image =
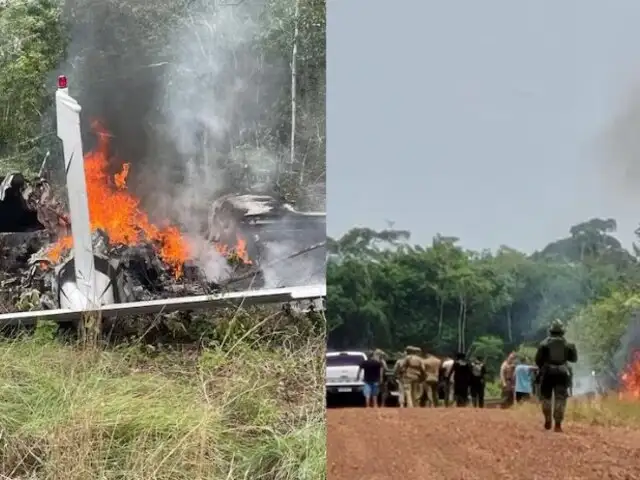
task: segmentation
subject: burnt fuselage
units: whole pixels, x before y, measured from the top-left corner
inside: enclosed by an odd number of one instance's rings
[[[303,250],[326,240],[326,215],[322,212],[301,212],[296,210],[289,204],[279,201],[273,197],[261,195],[228,195],[215,201],[212,206],[209,216],[207,237],[212,241],[221,242],[231,247],[236,243],[239,237],[246,241],[250,257],[259,260],[262,247],[267,244],[273,243],[286,244],[293,248]]]

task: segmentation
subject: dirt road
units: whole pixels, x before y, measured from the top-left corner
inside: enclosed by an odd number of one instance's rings
[[[388,480],[392,479],[431,480],[520,480],[625,479],[640,478],[640,431],[599,427],[568,423],[563,434],[543,430],[540,418],[526,417],[514,411],[461,409],[384,409],[376,410],[358,409],[327,410],[327,454],[328,480]]]

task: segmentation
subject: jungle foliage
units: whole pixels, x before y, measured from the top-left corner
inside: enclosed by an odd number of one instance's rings
[[[616,220],[595,218],[570,227],[567,237],[550,243],[531,255],[504,246],[496,251],[469,251],[460,246],[458,238],[437,235],[429,246],[410,244],[410,232],[393,230],[377,231],[365,228],[352,229],[341,238],[331,240],[328,270],[328,335],[330,348],[380,348],[390,351],[400,351],[407,345],[417,345],[429,351],[447,355],[460,351],[480,354],[495,362],[512,349],[527,351],[545,336],[550,322],[558,317],[567,324],[569,337],[578,343],[582,357],[590,368],[618,372],[630,351],[639,345],[630,325],[639,303],[640,267],[637,252],[629,253],[615,237]]]

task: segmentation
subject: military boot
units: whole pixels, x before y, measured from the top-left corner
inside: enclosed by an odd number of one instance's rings
[[[561,422],[556,422],[555,424],[554,431],[556,432],[560,432],[564,431],[562,429]]]
[[[552,420],[550,419],[545,419],[544,426],[545,430],[550,430],[552,427]]]

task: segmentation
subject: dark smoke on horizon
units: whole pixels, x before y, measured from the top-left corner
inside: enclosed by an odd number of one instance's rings
[[[188,163],[203,155],[204,138],[208,137],[208,148],[216,157],[204,167],[210,170],[237,146],[256,134],[245,126],[262,124],[265,116],[256,101],[258,89],[261,105],[272,103],[286,81],[286,66],[274,60],[271,65],[263,60],[256,76],[256,55],[247,40],[256,33],[248,29],[249,21],[234,19],[255,16],[256,7],[234,6],[214,7],[209,3],[187,2],[176,4],[145,0],[137,1],[134,7],[122,0],[68,0],[64,6],[71,39],[66,62],[57,73],[65,73],[69,79],[70,93],[82,104],[83,140],[86,152],[96,144],[90,125],[93,119],[100,119],[111,134],[111,153],[118,161],[132,163],[128,184],[152,215],[176,216],[169,203],[187,187]],[[184,26],[207,17],[206,39],[196,29]],[[217,177],[216,188],[226,188],[221,171],[210,172],[208,177]],[[114,173],[121,167],[113,164]]]

